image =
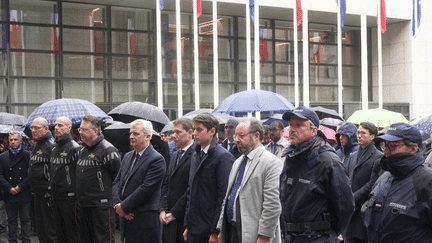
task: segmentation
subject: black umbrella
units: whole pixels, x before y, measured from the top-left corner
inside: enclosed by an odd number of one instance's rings
[[[158,107],[147,103],[140,102],[134,101],[136,102],[128,102],[121,104],[113,109],[107,114],[115,120],[120,121],[125,123],[129,123],[137,119],[143,119],[148,120],[152,122],[156,125],[157,131],[161,131],[164,126],[170,122],[170,121],[166,114]]]
[[[345,120],[341,117],[339,115],[336,110],[330,109],[329,109],[319,106],[315,107],[311,107],[311,109],[315,111],[320,119],[326,118],[326,117],[339,119],[339,120],[343,121]]]
[[[26,120],[27,120],[25,116],[10,113],[2,112],[0,112],[0,125],[13,125],[20,126],[24,124],[25,124]]]

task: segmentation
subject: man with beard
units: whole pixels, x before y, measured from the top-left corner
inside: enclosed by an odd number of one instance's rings
[[[92,115],[85,115],[79,129],[79,133],[83,144],[83,148],[80,152],[76,170],[76,194],[79,211],[78,211],[80,227],[80,242],[88,243],[99,242],[114,242],[115,218],[112,201],[113,197],[112,190],[112,184],[118,172],[120,165],[120,156],[117,149],[110,143],[106,141],[101,133],[101,125],[99,119]]]
[[[271,141],[266,147],[267,150],[275,155],[281,159],[283,159],[283,153],[285,149],[289,146],[289,141],[282,136],[284,131],[284,126],[282,122],[278,120],[271,122],[269,130]]]
[[[48,123],[46,119],[38,116],[32,123],[31,128],[32,137],[36,140],[35,146],[30,158],[30,163],[28,175],[30,185],[34,194],[34,225],[40,242],[49,243],[56,242],[56,234],[53,226],[54,224],[53,214],[51,204],[52,198],[49,190],[50,168],[50,162],[51,152],[55,142],[49,129]]]
[[[264,133],[264,129],[260,122],[252,117],[243,121],[238,125],[234,136],[239,150],[243,155],[234,162],[229,178],[227,193],[225,197],[217,228],[220,229],[219,238],[224,242],[234,243],[247,242],[281,242],[281,238],[279,223],[279,216],[281,211],[281,207],[279,199],[279,178],[282,167],[282,161],[277,157],[265,149],[261,142]]]
[[[50,180],[53,202],[53,211],[56,233],[58,242],[79,242],[78,231],[78,221],[77,217],[75,189],[76,183],[76,164],[78,160],[78,153],[81,148],[76,141],[74,141],[71,134],[72,124],[71,120],[67,116],[62,116],[57,118],[54,129],[55,145],[51,154],[51,182]]]

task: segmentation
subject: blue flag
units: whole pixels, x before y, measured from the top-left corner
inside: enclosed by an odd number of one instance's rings
[[[2,57],[4,61],[6,58],[7,51],[8,47],[8,36],[7,15],[7,10],[3,10],[3,19],[4,23],[2,25]]]
[[[413,4],[412,19],[412,27],[413,37],[415,34],[416,29],[415,20],[415,1],[417,0],[413,0]]]
[[[341,0],[340,3],[340,12],[341,20],[340,18],[341,24],[341,28],[345,27],[344,26],[344,19],[346,15],[346,0]]]
[[[250,10],[250,16],[253,23],[254,21],[254,0],[250,0],[249,4]]]
[[[421,0],[417,0],[417,27],[419,27],[421,23]]]
[[[160,9],[161,11],[164,10],[165,7],[164,0],[160,0]]]

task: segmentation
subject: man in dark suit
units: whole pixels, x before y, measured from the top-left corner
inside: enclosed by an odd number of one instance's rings
[[[174,121],[173,131],[174,133],[173,138],[178,150],[173,153],[162,188],[162,193],[159,218],[163,225],[163,243],[175,243],[184,242],[183,237],[183,233],[185,229],[184,224],[184,218],[186,207],[186,193],[188,185],[189,177],[190,162],[196,146],[193,140],[193,127],[192,120],[188,118],[180,118]]]
[[[367,231],[361,216],[361,207],[367,200],[371,189],[381,173],[380,161],[383,155],[383,153],[376,148],[374,144],[374,140],[378,132],[377,126],[370,122],[362,122],[357,131],[357,137],[360,148],[350,156],[347,166],[351,186],[355,202],[355,210],[349,222],[344,235],[344,242],[351,243],[364,243],[368,242]]]
[[[161,195],[160,190],[165,173],[166,167],[164,159],[150,144],[153,128],[151,122],[139,119],[132,122],[130,132],[130,145],[134,150],[126,153],[122,161],[121,167],[114,182],[113,196],[115,205],[114,208],[117,214],[122,218],[121,227],[122,238],[124,237],[126,243],[139,242],[150,242],[161,243],[161,225],[158,214],[159,206],[159,202]]]
[[[185,241],[189,243],[217,242],[217,237],[219,232],[216,228],[221,210],[222,202],[225,196],[227,187],[229,174],[235,157],[225,149],[217,144],[216,134],[219,124],[218,120],[212,115],[208,113],[202,113],[193,118],[193,124],[195,141],[197,145],[191,161],[188,195],[188,203],[185,218],[185,224],[186,228],[184,234]]]
[[[0,156],[0,182],[1,188],[4,192],[5,207],[8,220],[8,242],[18,242],[18,218],[20,218],[22,241],[24,243],[30,242],[31,221],[30,219],[31,197],[31,192],[27,175],[28,175],[28,171],[30,156],[30,152],[24,149],[20,133],[16,132],[9,133],[9,151],[3,152]]]
[[[224,130],[226,138],[222,143],[221,145],[229,151],[236,159],[242,155],[238,148],[235,140],[234,137],[235,130],[237,126],[240,123],[236,120],[231,118],[231,119],[228,120],[224,127]]]

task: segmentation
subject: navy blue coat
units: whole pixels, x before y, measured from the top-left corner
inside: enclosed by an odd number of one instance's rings
[[[235,158],[235,159],[239,158],[242,154],[238,149],[236,142],[233,147],[233,148],[230,149],[232,150],[229,150],[233,155]],[[230,140],[226,139],[221,143],[221,146],[228,150],[228,147],[229,141]]]
[[[280,179],[280,196],[282,207],[282,218],[288,223],[300,223],[320,221],[324,220],[324,214],[329,214],[332,218],[330,234],[313,240],[304,235],[304,242],[337,242],[337,237],[345,228],[348,221],[354,210],[354,201],[346,171],[335,153],[334,149],[323,140],[317,136],[297,147],[289,146],[285,151],[284,157],[286,157],[283,170]],[[287,237],[295,237],[288,234]]]
[[[368,196],[374,184],[380,175],[381,171],[380,161],[383,155],[383,153],[376,148],[373,142],[364,150],[360,149],[352,154],[348,163],[348,172],[351,188],[354,194],[355,206],[355,211],[348,224],[344,237],[345,240],[354,238],[367,240],[367,231],[361,216],[361,207],[368,198]]]
[[[364,213],[364,221],[368,231],[368,237],[371,243],[386,242],[398,243],[415,242],[421,242],[423,243],[432,242],[432,169],[423,166],[424,156],[420,151],[415,154],[409,153],[395,155],[389,158],[383,157],[381,161],[381,166],[386,171],[377,181],[370,195],[369,200],[362,206],[362,213]]]
[[[336,137],[338,144],[336,152],[338,156],[341,160],[345,166],[347,166],[346,164],[353,152],[357,151],[359,148],[356,132],[357,132],[357,128],[354,124],[350,123],[344,123],[338,130],[336,136]],[[349,137],[349,141],[348,142],[345,146],[341,146],[340,139],[340,135],[343,134]]]
[[[31,190],[29,186],[28,173],[29,164],[30,156],[30,152],[23,148],[16,156],[13,156],[11,151],[6,151],[0,154],[0,183],[1,187],[4,192],[4,199],[5,203],[27,202],[31,202]],[[16,195],[10,194],[10,189],[18,185],[22,191]]]
[[[219,232],[216,229],[220,214],[222,202],[226,194],[229,174],[233,163],[235,159],[231,153],[219,145],[214,137],[207,153],[204,158],[200,158],[201,146],[196,146],[196,151],[192,157],[189,180],[188,198],[188,202],[185,220],[185,226],[187,226],[189,234],[188,243],[196,243],[208,242],[211,233]]]

